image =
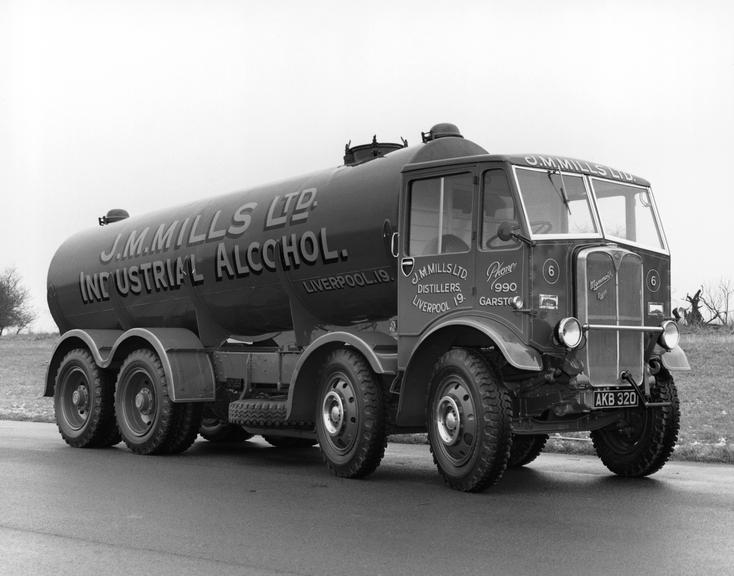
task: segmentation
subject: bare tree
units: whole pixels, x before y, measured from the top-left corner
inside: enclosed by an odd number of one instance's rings
[[[734,321],[734,317],[730,314],[730,302],[734,293],[734,286],[731,280],[725,280],[722,278],[717,286],[713,287],[708,285],[704,287],[700,299],[708,312],[710,317],[706,324],[715,324],[720,323],[726,327]]]
[[[686,296],[686,300],[690,303],[691,307],[685,316],[688,324],[692,326],[700,326],[704,324],[703,317],[701,313],[701,295],[702,289],[699,289],[692,298],[688,293]]]
[[[14,268],[8,268],[0,274],[0,336],[8,327],[15,327],[18,332],[27,327],[35,319],[35,315],[29,307],[28,301],[29,294],[26,288],[22,285],[20,277]]]

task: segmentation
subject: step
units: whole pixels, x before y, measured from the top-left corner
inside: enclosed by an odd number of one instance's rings
[[[313,429],[314,422],[292,421],[286,420],[287,410],[287,399],[280,399],[254,398],[234,401],[229,404],[229,422],[246,427],[257,428],[280,428]]]

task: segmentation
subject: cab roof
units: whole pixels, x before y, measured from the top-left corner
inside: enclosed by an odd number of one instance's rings
[[[445,165],[466,164],[481,162],[501,162],[524,167],[552,170],[559,170],[570,173],[575,173],[633,184],[640,186],[650,186],[649,182],[645,179],[629,173],[597,162],[545,154],[532,153],[528,154],[482,154],[424,162],[415,162],[405,165],[402,171],[406,172],[433,167],[440,167]]]

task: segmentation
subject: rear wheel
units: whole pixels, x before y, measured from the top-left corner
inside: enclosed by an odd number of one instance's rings
[[[193,443],[198,435],[202,417],[202,405],[199,403],[183,403],[174,405],[174,421],[164,452],[170,454],[178,454],[187,450]]]
[[[199,430],[199,434],[208,441],[214,443],[237,443],[245,441],[251,438],[252,434],[247,433],[241,426],[235,424],[231,424],[215,417],[206,417],[202,419]]]
[[[626,411],[624,417],[614,424],[590,434],[597,454],[608,469],[618,475],[629,477],[643,477],[658,471],[667,461],[673,452],[677,439],[680,422],[680,412],[677,391],[672,376],[665,371],[657,376],[657,384],[653,392],[653,400],[659,402],[670,402],[670,406],[631,409]]]
[[[121,440],[115,421],[114,402],[114,383],[112,377],[96,365],[92,356],[86,349],[78,348],[68,352],[61,362],[55,378],[54,404],[57,426],[62,437],[69,446],[81,448],[106,447],[116,444]]]
[[[535,460],[541,453],[548,439],[548,435],[543,434],[541,435],[516,435],[513,437],[508,468],[514,468],[521,467]]]
[[[147,349],[139,349],[129,354],[119,372],[115,394],[117,421],[119,429],[123,439],[130,450],[139,454],[148,454],[165,453],[168,448],[167,443],[175,422],[174,405],[168,394],[168,383],[160,360],[155,353]]]
[[[439,471],[448,485],[454,489],[473,492],[480,491],[498,482],[507,467],[512,440],[511,425],[511,400],[499,377],[485,359],[479,353],[466,349],[454,349],[445,353],[437,363],[431,381],[431,391],[428,404],[428,436],[432,454]]]
[[[350,478],[364,477],[375,471],[383,457],[387,441],[382,388],[363,357],[354,351],[341,349],[331,353],[320,376],[320,390],[316,416],[316,428],[323,459],[335,475]]]
[[[297,437],[264,435],[263,438],[271,445],[278,448],[310,448],[317,444],[317,440],[313,439]]]

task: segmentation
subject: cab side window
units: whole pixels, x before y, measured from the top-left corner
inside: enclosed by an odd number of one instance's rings
[[[473,178],[471,173],[430,178],[413,181],[410,186],[409,203],[409,231],[408,254],[412,256],[421,256],[465,252],[470,249],[472,230],[472,212]]]
[[[518,213],[513,195],[510,188],[506,172],[501,169],[493,169],[485,172],[482,179],[482,226],[480,248],[484,250],[491,248],[496,248],[506,246],[514,241],[503,242],[497,235],[500,225],[504,222],[509,222],[514,226],[518,225]]]

